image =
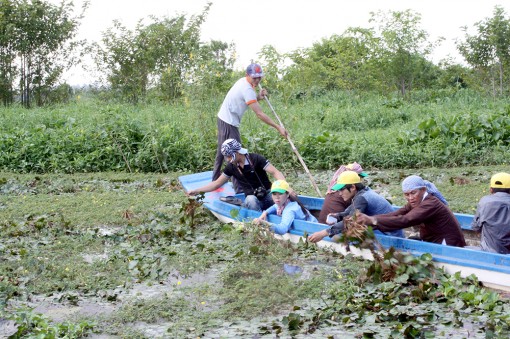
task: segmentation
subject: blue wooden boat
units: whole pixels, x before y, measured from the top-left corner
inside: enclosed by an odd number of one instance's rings
[[[462,248],[408,239],[382,235],[377,235],[377,239],[383,247],[387,248],[391,247],[419,256],[425,253],[430,253],[436,266],[444,268],[447,272],[452,274],[458,272],[464,277],[474,274],[485,286],[510,292],[510,255],[497,254],[466,248]],[[227,183],[215,191],[205,194],[204,205],[209,210],[222,222],[238,222],[249,221],[259,216],[259,212],[247,209],[222,201],[221,197],[233,196],[243,200],[245,195],[235,193],[230,183]],[[328,228],[326,224],[314,223],[298,220],[293,223],[289,233],[281,236],[274,234],[277,238],[294,242],[302,240],[307,235]],[[333,241],[328,237],[316,244],[320,247],[327,247],[343,254],[351,253],[373,261],[372,253],[366,249],[359,249],[352,246],[348,250],[344,245]],[[179,176],[179,181],[186,191],[200,187],[211,181],[212,171]],[[300,199],[309,210],[321,210],[324,199],[307,196],[300,196]],[[471,223],[473,215],[454,213],[464,230],[471,230]],[[278,223],[280,218],[275,215],[270,215],[268,221]]]

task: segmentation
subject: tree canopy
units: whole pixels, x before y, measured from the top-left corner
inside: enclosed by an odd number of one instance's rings
[[[64,70],[69,68],[78,61],[75,54],[81,43],[74,40],[83,13],[73,17],[73,1],[62,1],[60,5],[56,6],[42,0],[2,0],[0,4],[2,11],[0,17],[0,77],[1,81],[0,92],[4,105],[12,103],[15,95],[19,95],[21,104],[31,108],[33,100],[39,106],[44,104],[52,88],[57,85]]]
[[[415,89],[470,88],[490,92],[494,95],[508,95],[510,78],[507,70],[510,65],[510,20],[502,8],[496,5],[492,16],[474,24],[475,34],[470,33],[466,26],[464,39],[457,42],[457,46],[467,65],[444,60],[437,64],[431,61],[431,55],[442,39],[430,41],[428,32],[421,27],[421,15],[410,10],[372,12],[367,27],[352,27],[323,39],[306,48],[302,48],[283,54],[271,45],[265,45],[257,55],[266,71],[265,85],[286,100],[320,94],[330,90],[373,91],[386,95],[396,93],[405,98]],[[181,14],[171,17],[152,17],[140,20],[134,29],[129,29],[120,21],[115,21],[102,35],[101,41],[88,43],[86,53],[93,58],[99,80],[95,85],[105,98],[137,103],[149,100],[169,101],[210,96],[225,92],[241,71],[235,71],[236,52],[234,44],[218,40],[202,41],[201,30],[213,3],[208,3],[198,15]],[[75,16],[73,2],[64,0],[57,7],[43,0],[0,0],[0,98],[5,106],[19,101],[24,107],[39,106],[64,99],[71,88],[61,82],[64,71],[82,60],[84,42],[76,40],[77,30],[87,7]]]
[[[469,65],[479,72],[481,80],[492,86],[494,95],[498,94],[502,95],[509,92],[508,80],[510,80],[507,69],[510,67],[510,18],[507,17],[503,8],[496,6],[493,13],[493,17],[477,22],[474,26],[477,34],[469,34],[467,27],[464,27],[465,35],[465,40],[458,45],[459,50]]]

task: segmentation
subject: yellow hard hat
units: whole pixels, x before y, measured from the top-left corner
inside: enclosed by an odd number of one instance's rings
[[[290,187],[288,183],[284,180],[278,180],[274,182],[271,187],[271,192],[285,193],[290,191]]]
[[[510,173],[501,172],[496,174],[494,174],[491,178],[490,188],[502,188],[506,189],[510,188]]]
[[[361,179],[357,172],[351,171],[345,171],[340,174],[337,180],[337,183],[330,189],[336,191],[343,189],[344,186],[348,184],[352,184],[361,183]]]

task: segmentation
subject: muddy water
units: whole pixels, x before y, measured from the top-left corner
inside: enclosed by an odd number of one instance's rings
[[[221,267],[216,267],[203,272],[193,274],[189,276],[183,276],[177,272],[172,272],[164,283],[158,284],[149,284],[143,283],[133,285],[129,290],[121,289],[107,292],[111,295],[116,295],[116,300],[113,304],[97,297],[81,297],[71,298],[62,294],[56,294],[50,297],[36,295],[31,297],[29,302],[10,301],[10,308],[28,307],[33,308],[33,312],[42,314],[55,322],[74,321],[85,318],[92,319],[106,318],[121,308],[124,303],[130,302],[140,299],[149,299],[178,294],[183,288],[191,288],[206,284],[214,284],[218,282],[218,277],[221,271]],[[141,322],[137,322],[128,326],[143,333],[149,338],[165,337],[170,323],[149,324]],[[4,321],[0,318],[0,338],[6,337],[17,331],[12,322]],[[94,335],[90,338],[115,338],[115,336],[101,335]],[[105,255],[85,255],[92,261]]]
[[[34,308],[33,312],[42,314],[54,322],[77,321],[84,318],[89,319],[106,319],[120,309],[123,304],[141,299],[152,299],[163,298],[170,295],[174,296],[188,289],[208,285],[219,284],[219,276],[224,267],[219,265],[206,271],[193,274],[189,276],[182,276],[176,271],[170,274],[165,282],[160,284],[151,284],[143,283],[134,285],[129,289],[123,289],[108,291],[109,295],[116,295],[116,302],[105,302],[103,298],[78,296],[74,298],[61,294],[57,294],[50,296],[33,296],[29,302],[11,302],[10,307],[15,308],[25,306]],[[284,309],[281,314],[274,314],[245,321],[226,321],[222,323],[214,324],[213,329],[205,333],[205,337],[211,338],[248,336],[252,337],[258,333],[258,327],[262,324],[269,324],[275,321],[281,320],[283,316],[288,315],[289,309]],[[310,261],[306,263],[282,263],[282,271],[299,279],[310,279],[318,269],[334,269],[334,264],[325,264],[319,261]],[[169,322],[150,323],[140,322],[136,322],[125,325],[149,338],[168,338],[168,329],[173,324]],[[16,330],[12,322],[0,322],[0,334],[13,334]],[[98,339],[117,338],[117,336],[102,334],[92,334],[90,338]],[[343,338],[349,338],[344,331],[328,329],[327,334],[336,334]],[[93,256],[88,254],[86,257],[92,260],[103,257],[103,255]],[[189,334],[193,336],[193,328]],[[194,295],[189,296],[192,300]]]
[[[176,271],[171,273],[162,284],[135,284],[129,289],[122,289],[109,292],[118,296],[115,303],[109,303],[97,297],[86,298],[80,297],[76,300],[68,300],[62,295],[55,295],[50,297],[38,296],[33,296],[29,303],[23,304],[31,307],[35,307],[34,312],[43,314],[56,322],[71,321],[84,318],[93,319],[106,318],[121,308],[123,304],[141,299],[152,299],[181,293],[185,289],[220,283],[219,276],[224,267],[220,265],[208,270],[188,276],[182,276]],[[227,319],[222,322],[211,324],[211,329],[202,334],[206,338],[237,338],[241,337],[256,338],[274,337],[274,335],[265,335],[259,334],[261,324],[266,326],[275,322],[280,323],[284,316],[288,316],[290,309],[282,309],[280,314],[272,314],[258,317],[244,321],[231,321]],[[282,263],[282,271],[290,275],[294,275],[299,279],[310,279],[318,269],[335,269],[335,264],[327,264],[322,261],[307,261],[305,262],[297,262]],[[169,338],[168,330],[173,324],[169,322],[150,323],[140,322],[136,322],[125,325],[133,330],[143,334],[146,338]],[[357,328],[332,327],[324,326],[313,333],[313,337],[322,338],[359,338],[361,329]],[[479,338],[471,326],[467,324],[462,328],[454,330],[459,337],[468,337]],[[0,320],[0,337],[4,334],[11,335],[16,329],[11,323]],[[118,336],[103,334],[94,334],[88,337],[95,339],[101,339],[118,338]],[[190,328],[189,337],[196,337],[203,333],[194,333]],[[294,338],[307,338],[311,335],[299,334]],[[11,304],[12,307],[22,306]]]

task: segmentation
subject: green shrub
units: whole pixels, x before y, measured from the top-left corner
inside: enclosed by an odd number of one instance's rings
[[[348,92],[326,92],[316,96],[300,100],[289,106],[283,105],[283,98],[271,98],[272,103],[290,134],[293,142],[310,169],[333,169],[346,162],[359,161],[366,167],[394,168],[403,167],[468,165],[505,163],[505,152],[510,139],[510,107],[504,99],[498,101],[476,95],[468,90],[417,91],[411,101],[383,97],[377,94]],[[0,170],[27,173],[60,172],[64,173],[110,171],[151,172],[184,171],[200,171],[212,169],[216,151],[216,115],[223,97],[215,97],[208,101],[198,99],[170,105],[154,104],[135,106],[105,103],[94,99],[83,99],[67,105],[29,111],[18,108],[0,108],[3,123],[0,127]],[[281,170],[302,169],[288,142],[273,129],[260,121],[253,112],[247,111],[240,129],[243,143],[250,151],[263,154]],[[262,103],[265,113],[272,116],[269,108]]]

